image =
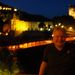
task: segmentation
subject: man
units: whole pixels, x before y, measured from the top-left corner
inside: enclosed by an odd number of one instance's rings
[[[65,41],[66,37],[66,32],[64,28],[56,27],[55,29],[54,27],[53,34],[53,43],[52,43],[46,47],[45,52],[44,50],[44,55],[43,60],[40,67],[39,74],[40,75],[75,75],[75,46],[73,44],[69,43],[68,43]]]

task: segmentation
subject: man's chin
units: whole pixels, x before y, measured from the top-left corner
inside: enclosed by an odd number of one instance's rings
[[[63,44],[58,44],[59,47],[63,47],[65,45]]]

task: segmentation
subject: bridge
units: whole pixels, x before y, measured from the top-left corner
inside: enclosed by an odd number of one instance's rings
[[[15,45],[3,46],[7,48],[11,51],[15,51],[19,49],[21,49],[33,47],[45,45],[52,43],[52,40],[45,40],[41,41],[36,41],[25,43]],[[75,37],[68,37],[67,36],[66,41],[74,41],[75,39]]]

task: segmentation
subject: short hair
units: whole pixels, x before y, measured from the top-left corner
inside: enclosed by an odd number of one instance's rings
[[[62,31],[67,37],[66,29],[61,27],[55,27],[53,31],[53,36],[56,31]]]

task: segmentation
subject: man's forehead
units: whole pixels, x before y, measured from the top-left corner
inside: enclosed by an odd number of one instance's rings
[[[56,31],[56,33],[55,31],[53,35],[56,36],[65,36],[66,34],[64,32],[60,31]]]
[[[53,33],[57,32],[61,32],[66,33],[66,30],[64,28],[56,27],[55,27],[53,31]]]

